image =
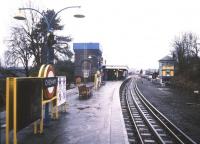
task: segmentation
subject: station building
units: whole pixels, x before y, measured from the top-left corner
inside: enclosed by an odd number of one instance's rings
[[[159,75],[162,80],[163,81],[167,81],[174,76],[174,69],[175,61],[172,57],[168,56],[167,56],[163,57],[163,58],[159,60]]]
[[[103,73],[103,80],[109,81],[112,80],[110,81],[115,80],[124,80],[128,75],[128,68],[129,70],[128,66],[122,65],[104,65],[102,69]]]
[[[75,78],[80,77],[82,81],[85,80],[88,82],[89,81],[93,81],[94,77],[94,74],[98,71],[96,70],[101,70],[103,61],[102,52],[101,46],[100,43],[73,43],[73,49],[75,53]]]

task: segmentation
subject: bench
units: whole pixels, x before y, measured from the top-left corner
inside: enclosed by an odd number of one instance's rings
[[[90,98],[88,97],[92,96],[93,90],[93,86],[95,85],[91,84],[81,84],[83,85],[78,86],[79,94],[79,98]]]

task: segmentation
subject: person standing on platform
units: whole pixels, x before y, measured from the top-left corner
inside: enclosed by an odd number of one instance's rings
[[[99,71],[97,71],[98,77],[98,88],[100,88],[101,84],[101,77],[102,79],[101,72]]]
[[[100,87],[101,81],[101,75],[99,71],[98,70],[95,74],[94,79],[94,86],[96,90]]]
[[[94,87],[96,91],[98,87],[98,76],[97,71],[94,76]]]

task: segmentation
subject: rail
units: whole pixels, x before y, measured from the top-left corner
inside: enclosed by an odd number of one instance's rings
[[[137,86],[136,81],[132,77],[124,82],[120,88],[120,96],[121,104],[123,108],[123,115],[129,115],[128,116],[129,118],[128,123],[129,127],[133,127],[132,130],[134,134],[130,134],[130,130],[128,134],[133,135],[135,136],[133,138],[132,136],[130,141],[144,144],[145,143],[175,143],[186,144],[190,143],[193,144],[197,144],[192,139],[183,132],[176,126],[171,122],[160,112],[145,98],[139,90]],[[126,117],[125,119],[126,121],[125,123],[127,123],[127,116]]]

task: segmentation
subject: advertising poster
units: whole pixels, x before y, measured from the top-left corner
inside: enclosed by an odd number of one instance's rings
[[[57,79],[58,77],[57,91],[57,98],[58,96],[57,101],[57,106],[59,106],[66,102],[66,77],[64,76],[58,76]]]

